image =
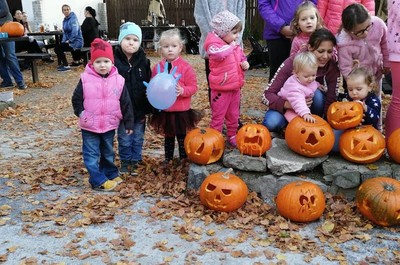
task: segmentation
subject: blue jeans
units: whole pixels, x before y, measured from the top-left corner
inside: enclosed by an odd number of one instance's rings
[[[104,133],[94,133],[86,130],[82,130],[82,137],[83,143],[82,147],[83,157],[84,163],[89,173],[89,182],[94,189],[98,187],[108,180],[111,180],[119,176],[119,171],[117,167],[114,163],[114,155],[113,144],[115,133],[115,129]]]
[[[145,125],[145,120],[144,118],[134,123],[133,134],[129,135],[126,134],[126,130],[124,125],[121,121],[118,131],[118,147],[120,159],[122,161],[128,161],[137,162],[142,161],[142,149],[144,141]]]
[[[283,114],[275,110],[270,109],[266,113],[263,121],[263,125],[267,127],[269,131],[274,132],[280,132],[287,124],[287,122]],[[322,117],[323,115],[325,100],[325,95],[318,89],[314,92],[313,102],[310,108],[311,113],[315,114]]]
[[[0,75],[3,80],[3,85],[12,85],[13,83],[10,74],[11,74],[19,87],[24,86],[25,85],[22,74],[19,67],[18,60],[15,54],[15,42],[6,42],[0,44]]]

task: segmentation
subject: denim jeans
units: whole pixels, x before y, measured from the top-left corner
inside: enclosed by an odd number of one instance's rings
[[[145,125],[145,118],[136,122],[135,120],[133,132],[131,135],[127,135],[125,127],[121,121],[118,131],[118,147],[120,159],[122,161],[128,161],[137,162],[142,161],[142,149],[144,141]]]
[[[280,132],[287,124],[287,122],[283,114],[275,110],[274,110],[269,109],[266,113],[263,121],[263,125],[267,127],[269,131],[274,132]],[[325,95],[318,89],[314,92],[313,102],[310,108],[311,113],[315,114],[322,117],[323,115],[325,100]]]
[[[13,84],[10,73],[19,87],[24,86],[25,85],[22,74],[19,67],[18,60],[15,54],[15,42],[6,42],[0,44],[0,75],[3,80],[3,84],[7,85],[11,85]]]
[[[82,147],[84,163],[89,173],[89,182],[94,189],[98,187],[108,180],[111,180],[119,176],[119,171],[117,167],[114,163],[114,155],[113,144],[115,133],[115,129],[104,133],[94,133],[86,130],[82,130],[82,137],[83,143]]]

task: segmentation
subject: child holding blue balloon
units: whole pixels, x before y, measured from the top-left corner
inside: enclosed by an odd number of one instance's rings
[[[165,163],[170,161],[174,158],[175,140],[175,136],[178,142],[180,160],[187,157],[184,147],[184,139],[188,130],[193,129],[200,120],[202,116],[198,111],[191,109],[191,98],[198,90],[196,74],[192,66],[180,56],[183,48],[184,42],[180,34],[179,29],[171,29],[161,33],[160,38],[157,44],[157,48],[163,59],[153,69],[153,78],[157,73],[156,69],[160,67],[161,69],[168,68],[168,72],[172,69],[174,70],[170,73],[176,77],[181,75],[176,86],[176,101],[169,107],[151,115],[150,123],[157,132],[163,134],[165,138],[164,144],[165,156]],[[165,98],[159,98],[160,104]]]
[[[226,123],[228,143],[233,147],[236,147],[236,134],[238,127],[238,121],[240,113],[240,97],[241,89],[244,84],[244,71],[248,70],[249,65],[241,47],[236,41],[242,29],[242,24],[239,18],[230,12],[226,10],[215,15],[212,20],[211,24],[213,31],[208,34],[204,43],[204,47],[209,57],[210,72],[209,77],[209,82],[211,90],[211,109],[212,115],[210,127],[221,132],[225,119]]]
[[[133,105],[134,121],[134,133],[130,135],[126,135],[124,124],[121,123],[118,129],[118,145],[119,155],[121,162],[120,172],[132,175],[137,175],[137,164],[142,162],[142,149],[144,141],[145,128],[146,124],[146,114],[150,113],[153,109],[148,100],[146,94],[146,88],[142,81],[149,82],[151,74],[150,62],[145,53],[142,47],[140,47],[142,39],[142,32],[139,26],[132,22],[126,22],[120,26],[120,30],[118,39],[119,45],[115,47],[115,65],[120,73],[125,79],[126,85]]]

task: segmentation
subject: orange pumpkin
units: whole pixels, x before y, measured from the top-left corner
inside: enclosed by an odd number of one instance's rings
[[[239,150],[242,154],[253,156],[260,156],[266,152],[271,146],[271,136],[268,130],[265,126],[257,124],[246,124],[240,128],[236,136],[237,146]]]
[[[385,140],[382,134],[376,129],[370,125],[360,127],[346,130],[341,136],[339,142],[339,149],[340,153],[346,160],[357,163],[365,164],[374,162],[380,159],[380,157],[384,154],[385,148]]]
[[[363,216],[375,223],[382,226],[400,225],[400,181],[386,177],[377,177],[375,178],[368,179],[360,185],[357,191],[356,196],[357,207]]]
[[[396,129],[389,137],[387,141],[387,150],[389,155],[391,159],[400,164],[400,128],[398,129]]]
[[[220,172],[209,175],[203,182],[200,188],[200,200],[202,204],[210,209],[218,211],[229,212],[234,211],[240,208],[245,202],[247,198],[248,193],[248,189],[246,184],[243,180],[236,176],[231,173],[233,169],[229,169],[225,172]]]
[[[220,159],[224,151],[225,145],[225,141],[223,135],[218,131],[214,129],[210,128],[204,129],[195,129],[189,132],[186,136],[184,142],[184,147],[187,155],[190,160],[195,163],[203,165],[213,163]]]
[[[319,186],[311,182],[305,181],[296,181],[288,184],[283,187],[278,193],[275,199],[276,206],[278,211],[280,215],[293,221],[300,222],[308,222],[316,220],[323,214],[325,207],[325,197],[323,192]]]
[[[334,102],[329,106],[327,114],[327,119],[330,125],[334,128],[339,130],[343,130],[355,127],[361,124],[363,117],[364,110],[362,104],[353,100],[352,102]]]
[[[316,123],[310,123],[299,117],[294,118],[288,125],[285,132],[285,139],[287,144],[291,150],[301,155],[308,157],[320,157],[325,155],[329,153],[333,147],[335,139],[334,135],[333,130],[327,122],[320,117],[316,115],[311,115],[316,119]]]
[[[6,22],[1,28],[1,32],[7,32],[9,37],[20,37],[24,35],[24,29],[23,25],[18,22]]]

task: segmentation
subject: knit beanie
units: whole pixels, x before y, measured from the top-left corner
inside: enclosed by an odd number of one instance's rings
[[[132,34],[137,36],[139,40],[139,43],[141,43],[142,39],[142,32],[140,27],[136,24],[132,22],[126,22],[120,26],[120,30],[119,34],[118,41],[121,45],[121,41],[128,35]]]
[[[99,38],[95,38],[91,44],[91,47],[90,52],[91,56],[90,60],[92,64],[97,58],[101,57],[105,57],[109,59],[114,63],[114,59],[112,46],[107,42]]]
[[[240,22],[240,19],[229,11],[225,10],[216,14],[212,19],[211,23],[210,24],[215,33],[220,37],[223,38]]]

